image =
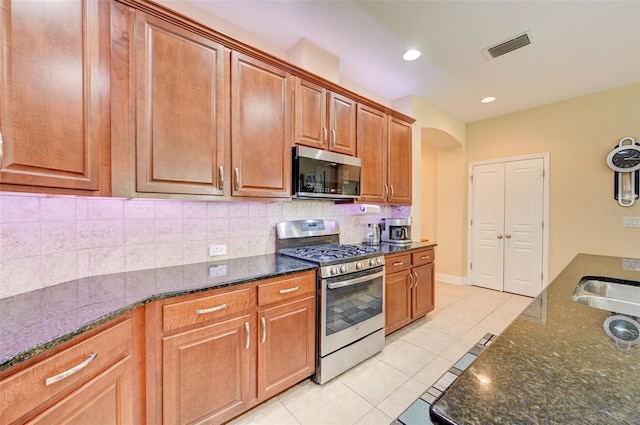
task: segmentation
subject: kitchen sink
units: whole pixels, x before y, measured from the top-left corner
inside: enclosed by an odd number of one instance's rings
[[[592,307],[608,311],[636,317],[640,316],[640,282],[606,277],[584,276],[579,282],[573,293],[572,299],[577,302]]]

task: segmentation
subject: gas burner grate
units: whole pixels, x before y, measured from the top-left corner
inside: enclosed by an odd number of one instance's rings
[[[328,245],[322,245],[312,246],[282,250],[282,252],[288,255],[319,262],[330,261],[334,260],[354,258],[376,252],[376,248],[353,245],[343,245],[332,244]]]

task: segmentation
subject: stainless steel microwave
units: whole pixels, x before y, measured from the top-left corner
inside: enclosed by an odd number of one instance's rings
[[[361,158],[359,158],[297,145],[293,150],[292,186],[293,190],[293,197],[299,199],[313,199],[344,200],[360,198]]]

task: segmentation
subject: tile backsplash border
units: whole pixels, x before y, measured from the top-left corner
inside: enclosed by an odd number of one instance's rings
[[[366,223],[379,222],[381,218],[411,215],[411,207],[382,206],[380,214],[363,214],[357,204],[335,204],[330,201],[293,200],[275,203],[105,198],[28,194],[0,192],[0,299],[76,279],[90,276],[275,253],[275,224],[281,221],[310,218],[333,219],[341,226],[341,243],[361,243]],[[227,246],[227,256],[208,257],[208,246],[222,244]]]

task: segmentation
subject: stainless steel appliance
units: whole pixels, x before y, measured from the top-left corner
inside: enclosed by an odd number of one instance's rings
[[[403,245],[411,244],[411,233],[412,217],[405,217],[403,218],[390,218],[382,219],[381,225],[382,233],[381,240],[390,244]]]
[[[277,237],[277,248],[279,253],[318,264],[317,279],[318,283],[317,294],[317,361],[314,379],[318,384],[323,384],[338,375],[383,349],[385,344],[384,327],[385,323],[384,304],[384,256],[377,248],[359,245],[340,245],[339,240],[340,229],[337,222],[328,220],[299,220],[278,223],[276,227]]]
[[[292,179],[293,197],[300,199],[319,199],[348,200],[360,197],[361,159],[346,155],[297,145],[293,150]]]
[[[381,244],[381,228],[380,224],[374,223],[368,223],[366,227],[363,240],[363,244],[373,246],[377,246]]]

